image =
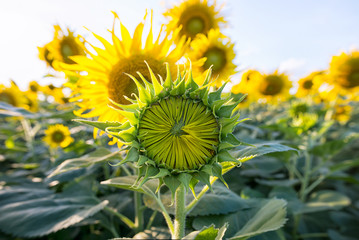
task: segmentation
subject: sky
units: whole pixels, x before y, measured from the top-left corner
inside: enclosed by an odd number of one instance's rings
[[[313,71],[327,68],[332,56],[355,49],[359,49],[359,33],[358,29],[359,17],[359,0],[300,0],[295,1],[279,0],[217,0],[218,5],[225,4],[222,13],[229,24],[223,31],[235,44],[237,70],[242,72],[248,69],[256,69],[268,73],[272,72],[277,69],[290,75],[290,79],[294,82]],[[30,81],[36,80],[41,84],[52,83],[58,85],[64,82],[60,79],[44,78],[47,73],[51,72],[41,60],[37,58],[38,53],[37,46],[42,46],[51,40],[53,36],[53,24],[59,24],[63,27],[68,27],[87,38],[90,42],[94,40],[84,27],[110,40],[110,35],[107,30],[112,27],[113,19],[112,11],[116,11],[124,24],[132,34],[136,26],[143,18],[146,9],[153,9],[155,33],[159,31],[159,26],[167,21],[161,14],[174,4],[178,4],[180,0],[50,0],[13,0],[0,2],[0,46],[1,50],[0,63],[0,83],[9,85],[9,79],[13,79],[24,91]],[[231,79],[234,84],[240,80],[240,74]]]

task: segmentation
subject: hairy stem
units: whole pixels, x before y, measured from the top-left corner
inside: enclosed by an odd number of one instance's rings
[[[183,184],[181,184],[176,191],[175,196],[175,212],[174,229],[174,233],[172,236],[173,239],[181,239],[184,237],[185,233],[185,221],[186,217],[185,204],[185,200],[186,192],[185,188]]]

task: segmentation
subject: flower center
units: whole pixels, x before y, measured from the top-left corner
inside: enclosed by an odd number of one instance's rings
[[[138,94],[136,85],[130,77],[125,74],[126,73],[136,77],[138,76],[137,72],[141,73],[147,81],[151,82],[151,78],[145,61],[147,62],[156,76],[159,75],[165,78],[166,74],[166,69],[164,64],[158,60],[153,58],[149,56],[141,55],[136,55],[125,59],[121,59],[117,64],[113,66],[112,70],[109,75],[108,92],[109,98],[117,103],[122,104],[131,104],[128,100],[123,97],[126,96],[130,97],[132,93]]]
[[[213,72],[216,73],[220,72],[225,66],[227,62],[226,55],[224,50],[217,47],[214,47],[207,50],[204,55],[207,59],[204,64],[203,67],[204,69],[208,69],[209,67],[213,65]]]
[[[182,25],[184,27],[181,31],[182,35],[187,35],[185,36],[193,38],[199,33],[201,33],[206,34],[214,25],[213,20],[210,14],[206,8],[208,6],[194,5],[186,8],[185,10],[181,15],[178,24],[178,26]]]
[[[36,93],[37,91],[38,93],[38,86],[34,84],[32,84],[31,83],[30,88],[31,91]]]
[[[353,88],[359,86],[359,58],[354,58],[350,59],[344,64],[339,68],[340,72],[337,76],[337,80],[340,85],[345,88]]]
[[[14,97],[11,93],[5,92],[1,92],[0,95],[0,101],[7,103],[13,106],[14,106],[18,105],[16,104],[15,95]]]
[[[56,130],[58,131],[54,131],[51,136],[52,141],[56,143],[61,143],[65,138],[65,136],[62,131]]]
[[[270,75],[266,77],[260,86],[259,91],[264,95],[275,95],[279,94],[284,86],[284,83],[281,77],[276,75]]]
[[[78,44],[77,44],[73,38],[71,38],[67,37],[62,40],[60,44],[60,48],[61,54],[65,63],[72,64],[76,63],[68,57],[72,56],[79,55],[80,55],[80,52]]]
[[[305,82],[304,80],[302,87],[303,85],[303,88],[308,90],[312,88],[313,84],[312,80],[306,80]]]
[[[153,104],[144,111],[142,118],[139,124],[139,139],[145,149],[147,157],[151,158],[158,164],[170,169],[185,170],[197,169],[208,162],[214,156],[219,140],[219,127],[215,117],[202,102],[197,102],[191,99],[186,99],[182,97],[170,97]]]
[[[191,33],[190,34],[195,36],[197,34],[202,32],[205,26],[204,27],[204,23],[202,19],[198,17],[193,17],[195,18],[190,19],[187,24],[186,27],[187,32]]]

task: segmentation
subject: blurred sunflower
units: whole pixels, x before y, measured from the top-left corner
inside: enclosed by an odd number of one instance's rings
[[[16,107],[21,107],[26,109],[30,109],[29,108],[27,104],[27,101],[24,94],[18,87],[14,81],[11,81],[11,85],[10,87],[6,87],[5,85],[0,84],[0,101],[3,102],[4,102]]]
[[[238,94],[248,94],[238,106],[240,107],[238,108],[245,108],[249,106],[252,102],[256,100],[257,99],[254,99],[252,94],[250,94],[250,81],[253,81],[254,78],[262,76],[260,75],[262,74],[258,71],[253,69],[250,69],[243,73],[241,77],[241,81],[237,84],[232,87],[231,92],[231,93],[235,95]]]
[[[222,25],[226,23],[223,16],[219,15],[219,10],[216,9],[216,3],[211,4],[206,0],[188,0],[182,2],[179,6],[175,6],[163,14],[169,19],[167,26],[167,31],[173,31],[179,27],[183,27],[180,32],[180,36],[186,36],[187,40],[189,38],[194,39],[197,34],[201,33],[207,35],[210,30],[219,28]]]
[[[339,122],[343,124],[347,122],[350,118],[351,117],[352,107],[346,104],[339,104],[334,107],[334,113],[332,116],[333,119],[338,121]]]
[[[28,91],[33,94],[37,94],[41,89],[41,86],[36,82],[38,81],[31,81],[28,86]]]
[[[324,78],[320,77],[320,76],[324,74],[324,71],[317,71],[312,73],[306,77],[303,78],[298,81],[298,85],[299,85],[296,95],[298,97],[302,97],[310,95],[314,95],[318,93],[320,87],[323,82],[322,79]]]
[[[162,77],[166,77],[166,71],[165,62],[169,63],[170,67],[176,69],[176,63],[183,55],[188,45],[184,37],[175,48],[171,50],[175,39],[179,33],[179,28],[172,32],[172,37],[168,31],[164,37],[161,30],[155,41],[153,41],[152,22],[152,16],[151,18],[150,29],[144,44],[142,44],[144,26],[147,16],[147,12],[143,21],[136,28],[132,38],[130,34],[126,28],[120,22],[121,30],[121,40],[115,33],[114,29],[116,20],[120,20],[116,13],[114,13],[115,17],[112,32],[112,44],[100,36],[94,33],[93,34],[104,46],[105,49],[95,47],[89,43],[94,49],[96,54],[86,50],[90,57],[82,56],[71,57],[77,64],[69,65],[64,65],[65,68],[74,72],[85,72],[86,75],[78,75],[79,79],[76,85],[73,89],[74,96],[70,101],[78,101],[79,110],[74,113],[82,117],[99,117],[98,120],[113,121],[122,122],[123,116],[108,106],[113,104],[109,100],[119,104],[128,104],[131,102],[124,96],[132,96],[133,93],[137,93],[136,85],[127,74],[136,75],[136,72],[142,72],[144,78],[150,80],[151,78],[147,70],[147,63],[153,70],[154,74]],[[93,136],[97,135],[96,128]]]
[[[248,88],[249,94],[253,96],[256,99],[264,99],[268,102],[272,102],[273,103],[279,100],[284,100],[288,98],[290,94],[289,95],[289,90],[293,84],[289,80],[287,75],[283,73],[279,74],[277,70],[273,73],[269,74],[256,74],[253,78],[253,82],[252,80],[248,82]]]
[[[218,87],[232,75],[236,73],[236,66],[233,62],[235,55],[233,48],[234,44],[230,42],[227,37],[220,33],[219,29],[213,29],[209,31],[207,38],[205,34],[198,34],[196,38],[191,42],[191,49],[188,54],[190,59],[193,63],[193,69],[195,80],[202,79],[201,75],[207,75],[206,71],[212,66],[212,70],[214,77],[218,77],[214,84]],[[197,83],[201,84],[200,82]]]
[[[85,55],[83,44],[74,34],[68,27],[67,32],[63,31],[59,25],[54,26],[55,31],[53,40],[49,43],[42,47],[38,47],[39,51],[39,58],[46,61],[48,65],[52,67],[57,70],[61,70],[59,63],[75,64],[70,58],[72,56],[81,55]]]
[[[349,54],[343,53],[339,56],[333,56],[330,66],[329,73],[332,78],[334,84],[337,86],[349,91],[359,86],[359,51],[354,51]]]
[[[57,124],[55,125],[49,126],[47,130],[45,130],[45,136],[43,139],[50,147],[55,148],[59,147],[64,148],[71,144],[74,140],[71,136],[68,127],[65,126],[61,124]]]

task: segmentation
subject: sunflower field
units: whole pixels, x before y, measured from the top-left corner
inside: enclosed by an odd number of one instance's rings
[[[52,41],[43,45],[33,46],[48,71],[43,73],[49,84],[33,80],[24,91],[14,79],[0,85],[0,239],[52,239],[195,239],[218,240],[222,239],[243,240],[356,240],[359,236],[359,50],[345,51],[331,57],[326,68],[319,69],[295,81],[290,74],[280,70],[266,72],[254,67],[242,68],[236,61],[236,44],[222,30],[231,25],[219,2],[206,0],[183,0],[162,11],[165,22],[158,25],[154,11],[147,10],[132,29],[121,22],[122,16],[114,11],[108,13],[114,20],[102,28],[108,29],[107,36],[87,30],[91,38],[79,34],[70,26],[53,25]]]

